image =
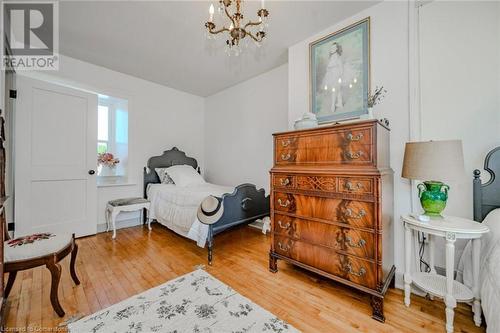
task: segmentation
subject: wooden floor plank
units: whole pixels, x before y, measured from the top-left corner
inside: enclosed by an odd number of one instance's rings
[[[412,295],[412,305],[407,309],[403,303],[403,294],[401,290],[389,289],[385,303],[386,324],[371,320],[370,298],[362,293],[283,262],[279,260],[279,272],[275,274],[268,272],[269,237],[250,227],[244,227],[219,235],[215,240],[214,265],[205,267],[208,272],[246,297],[290,323],[303,332],[416,332],[444,332],[445,322],[444,305],[441,301],[432,301]],[[7,303],[8,314],[6,324],[9,329],[17,328],[23,331],[28,325],[32,332],[37,328],[49,329],[72,317],[79,317],[90,314],[193,270],[198,265],[206,265],[206,250],[201,248],[161,226],[154,224],[151,232],[145,227],[136,227],[119,230],[115,241],[111,240],[111,233],[104,233],[77,240],[79,247],[76,269],[82,285],[75,286],[69,274],[69,257],[60,262],[63,269],[59,291],[61,303],[66,312],[65,318],[59,318],[52,309],[50,302],[50,274],[44,266],[19,273]],[[485,331],[484,327],[475,327],[469,306],[461,304],[457,309],[455,319],[455,332],[473,333]]]

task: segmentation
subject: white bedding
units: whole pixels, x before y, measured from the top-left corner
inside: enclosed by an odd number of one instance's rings
[[[482,306],[487,325],[487,332],[492,333],[496,333],[500,332],[500,317],[497,310],[500,309],[500,209],[496,209],[489,213],[482,223],[486,224],[489,228],[490,232],[482,237],[481,248],[480,277],[480,293]],[[465,248],[460,260],[458,270],[462,271],[464,284],[471,288],[473,280],[472,269],[471,243],[469,242]]]
[[[225,193],[232,193],[235,187],[228,187],[207,183],[202,184],[192,185],[182,187],[172,184],[149,184],[147,191],[147,196],[151,203],[150,214],[150,219],[155,219],[161,224],[183,236],[195,240],[200,247],[204,247],[208,231],[208,226],[201,223],[197,220],[196,215],[197,209],[204,198],[210,195],[220,196]]]

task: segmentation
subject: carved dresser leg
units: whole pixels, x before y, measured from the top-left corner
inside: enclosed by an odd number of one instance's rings
[[[270,272],[275,273],[278,271],[277,263],[277,259],[273,254],[271,251],[269,254],[269,268]]]
[[[383,297],[373,296],[372,296],[371,300],[371,304],[373,312],[372,314],[372,318],[383,323],[385,320],[384,312],[383,307]]]

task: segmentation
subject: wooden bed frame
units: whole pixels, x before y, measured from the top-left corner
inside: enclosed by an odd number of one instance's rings
[[[490,180],[483,185],[480,178],[481,170],[474,170],[473,191],[473,212],[474,220],[478,222],[482,222],[489,212],[500,207],[500,181],[496,179],[496,175],[500,175],[500,147],[497,147],[488,153],[485,159],[484,168],[491,176]]]
[[[228,229],[245,224],[249,224],[257,219],[270,215],[270,197],[266,196],[264,189],[257,189],[255,185],[251,184],[241,184],[236,187],[233,193],[227,193],[222,195],[222,203],[224,211],[221,217],[216,223],[209,225],[209,229],[207,238],[208,250],[208,262],[211,266],[213,256],[214,236]],[[181,151],[175,146],[170,150],[164,151],[162,155],[152,157],[148,160],[147,165],[144,169],[144,198],[147,198],[147,188],[149,184],[155,184],[160,183],[159,178],[155,171],[155,168],[169,167],[175,165],[189,165],[200,172],[197,160],[186,156],[185,152]]]

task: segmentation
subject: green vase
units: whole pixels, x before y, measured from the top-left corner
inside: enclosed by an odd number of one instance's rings
[[[423,214],[430,216],[441,216],[441,212],[445,209],[448,196],[449,186],[441,182],[435,181],[427,181],[418,185],[420,201],[425,213]]]

